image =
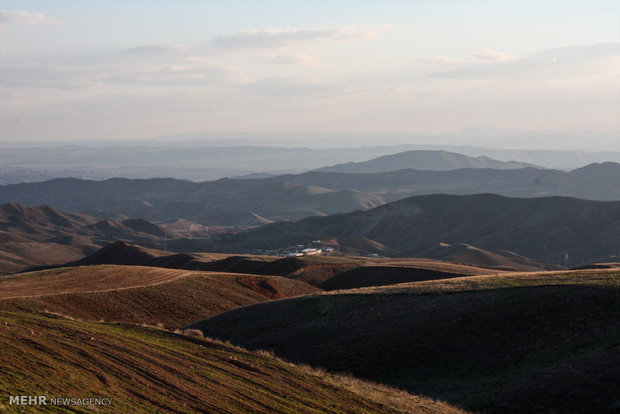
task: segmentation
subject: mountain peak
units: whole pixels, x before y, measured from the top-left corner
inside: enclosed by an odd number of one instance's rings
[[[464,168],[488,168],[505,170],[506,169],[514,169],[530,167],[537,167],[531,164],[511,161],[500,161],[486,156],[472,157],[457,153],[440,150],[414,150],[383,156],[362,162],[341,164],[321,168],[315,171],[326,172],[363,173],[374,173],[387,172],[408,169],[436,171],[442,171],[459,169]]]

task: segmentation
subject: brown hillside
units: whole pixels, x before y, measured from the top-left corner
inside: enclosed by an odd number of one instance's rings
[[[204,253],[198,253],[178,254],[149,249],[119,241],[106,246],[91,255],[77,261],[68,263],[67,266],[106,264],[138,265],[180,269],[252,274],[261,275],[276,275],[294,279],[316,285],[343,271],[347,270],[366,262],[364,258],[348,258],[325,256],[313,256],[286,258],[270,256],[248,255],[235,255]]]
[[[80,322],[49,316],[0,312],[0,366],[0,411],[13,413],[64,412],[90,413],[94,407],[78,406],[50,406],[23,407],[7,404],[11,395],[43,395],[48,397],[113,398],[112,405],[99,407],[94,411],[109,413],[169,413],[173,412],[246,413],[396,413],[395,409],[351,391],[345,384],[315,375],[294,365],[281,362],[266,354],[251,353],[239,348],[213,341],[186,337],[155,329],[115,324]],[[442,403],[407,394],[405,405],[411,413],[457,413],[461,411]],[[403,394],[357,381],[376,396],[403,398]]]
[[[141,220],[125,220],[101,219],[82,214],[64,212],[48,206],[27,207],[12,203],[0,205],[0,273],[7,274],[37,266],[57,265],[77,260],[105,245],[116,240],[123,240],[149,246],[154,246],[163,243],[164,238],[175,238],[173,234],[154,224]]]
[[[525,273],[467,277],[342,291],[271,302],[234,310],[192,325],[206,335],[227,340],[252,349],[270,349],[284,358],[389,384],[476,410],[493,413],[558,412],[565,413],[612,412],[618,405],[620,365],[620,273],[617,269],[562,272]]]
[[[101,265],[70,268],[64,268],[7,276],[0,279],[0,309],[15,311],[40,312],[47,311],[71,316],[78,319],[96,321],[101,320],[131,323],[161,324],[166,327],[179,327],[207,317],[240,307],[258,303],[268,300],[313,293],[319,290],[305,283],[279,277],[216,273],[134,266]]]
[[[451,277],[497,273],[498,269],[488,269],[427,259],[311,256],[289,258],[249,255],[244,256],[206,253],[174,254],[121,242],[115,242],[81,260],[68,264],[72,266],[79,265],[114,264],[152,266],[158,267],[267,275],[276,275],[303,281],[328,290],[373,286]]]

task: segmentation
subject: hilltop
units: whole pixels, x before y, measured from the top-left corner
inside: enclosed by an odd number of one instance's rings
[[[437,150],[412,150],[383,156],[366,161],[360,162],[351,162],[317,169],[314,171],[325,172],[352,173],[377,173],[394,171],[408,169],[434,171],[453,170],[467,168],[514,169],[532,167],[537,167],[535,165],[513,161],[500,161],[484,156],[472,157],[452,152]]]
[[[190,325],[206,334],[252,349],[271,349],[278,355],[290,360],[389,384],[476,410],[509,413],[558,411],[563,413],[608,412],[618,405],[617,379],[620,374],[620,324],[616,316],[620,311],[620,271],[616,269],[476,276],[340,291],[266,303],[239,309]]]
[[[306,282],[324,289],[345,288],[399,283],[403,282],[494,273],[499,272],[498,266],[485,268],[451,263],[429,259],[375,258],[356,256],[312,256],[286,257],[251,255],[230,255],[219,253],[188,253],[176,254],[129,244],[125,242],[115,242],[80,260],[62,265],[63,267],[76,266],[87,266],[107,264],[149,266],[166,268],[261,275],[275,275]],[[512,270],[527,270],[532,266],[523,266],[516,263],[511,267],[503,261],[502,265]]]
[[[137,266],[98,265],[92,266],[71,267],[24,273],[0,278],[0,310],[38,312],[49,311],[85,320],[96,321],[102,320],[141,324],[162,325],[168,328],[176,328],[219,313],[264,301],[314,293],[320,290],[303,282],[275,276],[259,276],[246,274],[205,272]]]

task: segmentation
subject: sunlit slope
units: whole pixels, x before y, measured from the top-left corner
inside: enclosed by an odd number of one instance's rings
[[[101,320],[134,323],[161,324],[167,327],[178,327],[222,312],[268,300],[313,293],[319,290],[305,283],[274,276],[261,276],[237,274],[228,274],[136,266],[100,265],[56,269],[12,275],[0,278],[0,309],[7,310],[55,312],[86,320]]]
[[[0,410],[8,412],[64,412],[67,407],[19,407],[8,403],[10,395],[44,395],[50,397],[109,397],[114,399],[111,407],[101,407],[99,412],[166,413],[172,412],[247,413],[391,413],[395,410],[333,385],[294,366],[280,362],[269,356],[255,354],[219,343],[187,338],[164,331],[134,326],[79,322],[56,317],[28,314],[0,312],[0,365]],[[433,412],[458,412],[427,400],[421,400],[420,406],[439,406]],[[76,412],[93,412],[85,407],[74,407]]]
[[[127,240],[147,246],[155,246],[167,239],[177,238],[174,234],[159,226],[141,219],[129,219],[125,220],[105,219],[84,214],[71,213],[59,210],[46,205],[34,207],[23,206],[13,202],[0,205],[0,272],[6,274],[29,269],[34,266],[43,266],[56,265],[76,260],[96,251],[100,247],[116,240]]]
[[[228,255],[220,253],[200,253],[178,254],[149,249],[119,241],[108,245],[81,260],[65,265],[69,266],[105,264],[138,265],[169,268],[263,275],[276,275],[310,283],[325,289],[337,289],[376,285],[383,285],[409,281],[413,281],[478,274],[496,273],[498,269],[490,269],[461,265],[428,259],[396,258],[343,257],[316,255],[283,258],[271,256],[249,255]]]
[[[617,404],[618,388],[617,379],[620,375],[620,270],[614,269],[468,277],[326,293],[246,307],[222,314],[193,325],[209,336],[220,338],[252,349],[269,348],[287,359],[386,383],[472,409],[514,413],[555,411],[564,413],[605,412]]]

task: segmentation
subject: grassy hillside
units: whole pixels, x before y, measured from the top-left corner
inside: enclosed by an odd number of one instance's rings
[[[319,289],[305,283],[274,276],[260,276],[237,274],[227,274],[134,266],[101,265],[70,268],[62,268],[0,277],[0,309],[5,310],[35,312],[49,311],[85,320],[97,321],[101,320],[133,323],[160,324],[166,327],[179,327],[204,318],[230,310],[268,300],[313,293]]]
[[[620,364],[620,271],[616,269],[530,274],[508,274],[459,278],[334,292],[266,303],[231,311],[192,325],[210,336],[228,340],[252,349],[271,349],[278,355],[288,359],[393,385],[476,410],[512,413],[535,412],[558,412],[567,413],[606,412],[618,407]]]
[[[0,312],[0,365],[0,410],[8,413],[65,412],[67,407],[42,406],[25,408],[9,404],[9,395],[44,395],[50,397],[85,397],[113,398],[112,406],[99,408],[96,412],[169,413],[211,412],[245,413],[396,413],[394,409],[350,391],[333,381],[321,378],[295,366],[281,362],[266,354],[258,354],[213,341],[189,338],[159,330],[134,326],[72,321],[58,317],[29,314]],[[457,413],[461,411],[441,403],[412,396],[406,404],[411,412]],[[71,412],[92,412],[91,407],[72,407]]]

